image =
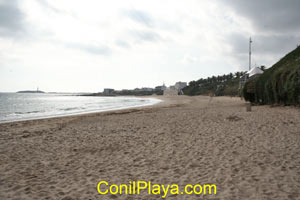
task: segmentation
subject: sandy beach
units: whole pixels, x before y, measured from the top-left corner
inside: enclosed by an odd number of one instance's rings
[[[208,195],[168,194],[165,199],[216,199],[220,200],[245,199],[278,199],[282,200],[289,199],[295,200],[300,198],[300,108],[290,107],[253,106],[251,112],[246,112],[245,102],[238,98],[222,97],[193,97],[180,96],[176,97],[163,97],[164,102],[150,107],[139,108],[108,112],[66,117],[0,124],[0,199],[16,199],[20,200],[47,199],[79,200],[98,199],[161,199],[161,195],[150,195],[146,192],[136,195],[113,194],[101,195],[97,192],[97,185],[102,179],[112,184],[126,184],[130,181],[150,181],[155,184],[178,184],[181,188],[188,184],[215,184],[217,188],[217,194]]]

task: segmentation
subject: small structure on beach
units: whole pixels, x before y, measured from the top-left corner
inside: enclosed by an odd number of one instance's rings
[[[259,67],[255,67],[253,68],[246,73],[247,75],[248,73],[249,78],[253,78],[260,74],[264,73],[263,72]]]
[[[252,79],[256,77],[261,74],[263,74],[264,71],[262,70],[258,67],[255,67],[251,69],[242,76],[240,78],[240,82],[239,87],[241,90],[247,81]]]

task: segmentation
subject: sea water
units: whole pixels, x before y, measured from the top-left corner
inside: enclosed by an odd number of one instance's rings
[[[111,97],[89,96],[80,96],[72,94],[60,94],[38,93],[0,93],[0,123],[6,122],[53,117],[87,113],[98,112],[144,106],[156,104],[162,100],[154,98],[123,97]]]

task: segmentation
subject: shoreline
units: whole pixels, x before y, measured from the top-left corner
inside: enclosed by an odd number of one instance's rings
[[[55,118],[60,118],[73,116],[82,115],[87,115],[91,114],[107,112],[111,112],[120,110],[133,109],[135,108],[150,107],[163,102],[162,98],[150,96],[145,96],[141,97],[135,96],[131,96],[134,98],[139,98],[144,99],[142,98],[153,99],[161,100],[158,102],[154,102],[144,105],[129,106],[121,108],[115,108],[104,110],[97,110],[93,111],[81,112],[67,114],[63,114],[51,116],[46,116],[36,117],[25,119],[18,119],[11,121],[5,121],[1,122],[0,120],[0,125],[2,124],[19,122],[35,120],[39,120]],[[121,96],[119,97],[123,97],[125,96]]]
[[[130,107],[101,111],[96,111],[85,113],[77,113],[58,116],[54,116],[30,119],[21,120],[5,122],[0,122],[0,128],[2,124],[3,125],[8,125],[20,123],[28,123],[32,122],[36,123],[40,121],[43,123],[44,122],[52,121],[67,120],[71,120],[78,117],[80,118],[83,117],[88,117],[103,116],[113,114],[124,114],[139,111],[141,111],[154,108],[164,107],[168,107],[179,104],[183,104],[187,102],[186,101],[180,100],[176,100],[174,101],[172,97],[168,96],[144,96],[138,98],[155,98],[160,100],[162,101],[149,105],[141,105]]]
[[[299,195],[300,180],[296,178],[300,172],[300,150],[299,146],[300,138],[300,110],[290,107],[253,106],[251,112],[246,112],[245,103],[238,98],[222,97],[208,97],[204,96],[190,97],[183,96],[175,97],[164,97],[165,102],[146,107],[81,115],[0,124],[0,172],[1,176],[0,185],[0,199],[62,199],[66,200],[87,199],[153,199],[162,196],[150,195],[143,191],[140,195],[109,194],[101,196],[97,191],[97,185],[101,180],[116,185],[124,184],[130,181],[145,181],[160,185],[176,184],[181,188],[187,185],[206,184],[214,184],[217,188],[217,194],[204,196],[183,194],[173,195],[167,193],[166,199],[197,199],[201,198],[218,199],[296,199]]]

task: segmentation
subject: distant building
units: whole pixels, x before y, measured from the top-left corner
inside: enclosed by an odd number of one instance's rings
[[[151,88],[150,88],[145,87],[141,88],[141,91],[151,92],[155,89]]]
[[[103,94],[106,95],[112,95],[114,93],[114,89],[106,88],[103,90]]]
[[[182,89],[187,86],[187,83],[185,82],[176,82],[175,85],[170,86],[164,90],[164,95],[179,95],[183,94],[183,93]]]
[[[142,88],[135,88],[134,91],[145,92],[151,92],[155,89],[151,88],[144,87]]]
[[[156,86],[154,90],[157,91],[163,91],[167,88],[164,83],[162,86]]]
[[[173,85],[172,85],[167,88],[166,89],[176,90],[175,86]]]
[[[185,87],[187,86],[187,82],[176,82],[174,86],[175,86],[175,90],[176,88],[179,92],[180,91]]]

